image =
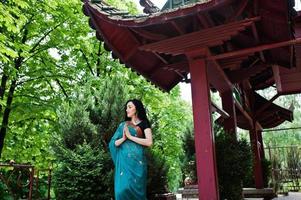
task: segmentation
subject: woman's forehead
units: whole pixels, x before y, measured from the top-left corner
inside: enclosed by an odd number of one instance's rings
[[[130,102],[127,103],[127,106],[131,106],[132,107],[136,105],[132,104],[134,103],[130,101]]]

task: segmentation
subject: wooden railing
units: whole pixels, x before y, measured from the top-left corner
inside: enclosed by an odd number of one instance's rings
[[[37,170],[33,165],[27,164],[17,164],[13,162],[8,163],[0,163],[0,184],[2,185],[2,189],[5,195],[7,195],[15,199],[26,199],[30,200],[35,199],[45,199],[50,200],[51,175],[52,169],[41,169]],[[42,198],[38,192],[41,185],[47,186],[47,196]],[[41,175],[46,178],[47,176],[47,181],[41,182]]]
[[[274,187],[274,189],[280,193],[286,193],[290,191],[301,191],[301,146],[278,146],[276,147],[268,147],[264,150],[269,153],[265,156],[271,161],[272,167],[271,171],[272,177],[272,184]]]

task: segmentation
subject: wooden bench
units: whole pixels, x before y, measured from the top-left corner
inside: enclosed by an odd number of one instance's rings
[[[272,188],[257,189],[255,188],[243,188],[243,197],[246,198],[264,198],[264,200],[270,200],[277,196]]]

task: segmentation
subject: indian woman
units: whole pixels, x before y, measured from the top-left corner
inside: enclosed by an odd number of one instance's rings
[[[125,105],[125,121],[119,124],[119,126],[110,141],[109,146],[111,156],[115,166],[114,179],[115,200],[146,200],[147,167],[147,162],[145,154],[145,148],[150,147],[153,143],[151,127],[148,119],[147,118],[145,109],[141,101],[136,99],[132,99],[127,101]]]

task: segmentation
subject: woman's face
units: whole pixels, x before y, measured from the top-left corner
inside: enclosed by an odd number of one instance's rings
[[[131,118],[136,115],[136,108],[134,104],[133,105],[133,101],[132,103],[131,101],[127,103],[126,114],[127,112],[127,117]]]

